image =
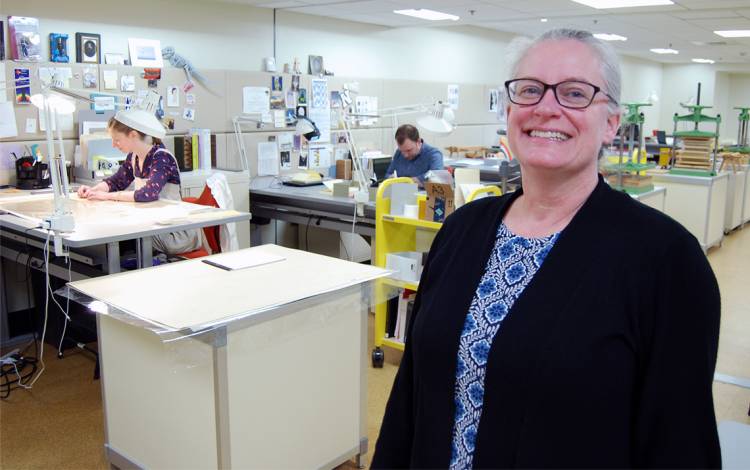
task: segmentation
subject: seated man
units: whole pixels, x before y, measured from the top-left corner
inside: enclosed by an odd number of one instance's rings
[[[437,149],[423,142],[419,135],[417,128],[408,124],[400,126],[395,133],[395,137],[398,147],[386,172],[386,177],[391,177],[395,174],[399,177],[410,177],[414,178],[420,182],[423,182],[425,174],[431,170],[440,170],[444,169],[442,153]]]

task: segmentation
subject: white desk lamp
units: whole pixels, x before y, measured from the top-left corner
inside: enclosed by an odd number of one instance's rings
[[[351,95],[358,92],[358,84],[345,84],[341,93],[343,112],[341,116],[341,124],[344,129],[352,158],[354,173],[358,175],[357,180],[359,188],[355,195],[359,216],[364,214],[364,205],[369,199],[368,183],[364,173],[364,166],[353,137],[349,122],[363,117],[368,118],[385,118],[411,114],[427,113],[417,119],[417,125],[427,131],[435,134],[444,135],[450,134],[455,128],[455,116],[450,106],[440,101],[429,104],[419,104],[379,109],[375,114],[360,114],[347,112],[354,101]]]

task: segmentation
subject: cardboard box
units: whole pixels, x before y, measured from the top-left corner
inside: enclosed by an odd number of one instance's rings
[[[348,159],[340,160],[336,161],[336,174],[336,179],[352,180],[352,161]]]
[[[454,201],[454,190],[450,184],[436,183],[426,182],[425,189],[427,193],[427,200],[425,212],[425,220],[439,222],[444,222],[445,218],[453,212],[455,208]]]

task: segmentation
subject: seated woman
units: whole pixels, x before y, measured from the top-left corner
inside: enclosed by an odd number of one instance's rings
[[[180,189],[180,174],[176,159],[164,146],[161,140],[165,134],[164,128],[152,113],[142,110],[133,109],[118,112],[108,123],[108,131],[112,139],[114,147],[127,154],[125,162],[114,175],[92,187],[81,186],[77,192],[80,197],[92,200],[108,200],[128,202],[150,202],[158,199],[181,200]],[[193,251],[200,248],[202,244],[199,229],[193,229],[154,236],[153,241],[154,248],[166,254],[178,254]]]

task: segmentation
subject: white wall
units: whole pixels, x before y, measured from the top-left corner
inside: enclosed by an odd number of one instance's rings
[[[691,97],[695,101],[697,94],[697,85],[701,82],[701,105],[714,106],[716,98],[714,93],[716,77],[715,67],[705,64],[690,64],[668,65],[664,64],[663,69],[663,88],[662,107],[660,121],[660,128],[665,129],[670,134],[674,127],[673,114],[677,113],[681,115],[689,113],[687,109],[680,106],[679,102],[687,102]],[[716,109],[712,108],[704,112],[709,115],[717,115]],[[705,123],[701,129],[708,131],[714,131],[711,126]]]
[[[750,73],[746,74],[732,74],[730,77],[730,107],[750,107]],[[739,110],[732,109],[726,114],[727,130],[727,138],[733,139],[733,141],[737,139]],[[748,140],[750,144],[750,136]]]
[[[277,55],[279,62],[290,62],[294,56],[306,59],[307,55],[323,55],[326,69],[331,70],[337,75],[371,78],[382,78],[472,83],[499,84],[506,80],[505,49],[512,35],[471,27],[431,28],[390,28],[281,11],[277,14],[278,36]]]
[[[130,0],[126,2],[102,1],[94,4],[83,0],[66,0],[65,5],[49,0],[1,0],[0,14],[40,17],[45,59],[48,55],[48,36],[50,32],[69,33],[69,53],[74,60],[76,31],[102,34],[102,52],[127,53],[127,37],[159,38],[164,46],[171,45],[200,69],[261,70],[263,57],[273,55],[273,10],[232,3],[195,0]],[[441,28],[388,28],[278,10],[277,15],[277,61],[279,70],[297,56],[306,72],[308,55],[323,55],[326,68],[341,76],[445,82],[500,84],[506,79],[506,50],[512,35],[468,26]],[[667,65],[623,56],[623,101],[641,101],[653,90],[661,98],[655,105],[644,109],[647,133],[656,128],[672,131],[672,114],[686,112],[678,103],[695,95],[698,81],[702,83],[702,103],[730,108],[740,102],[747,85],[743,78],[728,80],[733,86],[725,87],[727,81],[716,75],[724,66],[698,65]],[[737,118],[722,111],[727,127],[722,129],[722,136],[736,138],[736,123],[728,124]],[[744,77],[750,67],[743,67],[725,70],[732,76]],[[147,18],[137,18],[140,11],[148,12]]]
[[[652,106],[640,108],[645,115],[644,135],[651,135],[653,129],[659,129],[660,116],[664,103],[662,93],[663,72],[661,64],[630,57],[621,57],[621,63],[623,86],[621,98],[621,102],[646,102],[651,92],[655,92],[659,100],[654,102]]]

